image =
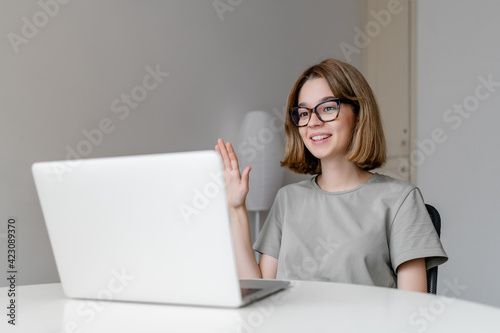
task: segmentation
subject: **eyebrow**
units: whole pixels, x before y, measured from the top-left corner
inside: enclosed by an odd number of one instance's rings
[[[327,97],[323,97],[322,100],[321,98],[318,104],[331,99],[335,99],[337,97],[331,96],[325,96]],[[299,103],[298,106],[305,106],[306,103],[302,102],[303,103]]]

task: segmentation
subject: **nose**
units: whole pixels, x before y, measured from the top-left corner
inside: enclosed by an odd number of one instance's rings
[[[313,127],[319,126],[323,123],[313,111],[313,113],[309,121],[308,126]]]

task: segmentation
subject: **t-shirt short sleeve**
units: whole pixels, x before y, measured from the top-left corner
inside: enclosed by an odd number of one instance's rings
[[[256,241],[254,244],[253,249],[258,252],[262,254],[266,254],[278,259],[281,245],[282,229],[282,215],[280,211],[280,205],[281,191],[279,191],[271,208],[264,224],[261,231],[258,236]]]
[[[392,222],[389,233],[389,244],[392,267],[395,273],[399,265],[410,260],[420,258],[426,258],[426,263],[427,269],[437,266],[447,261],[447,256],[443,248],[438,235],[428,213],[423,199],[421,193],[418,188],[413,188],[403,201]]]

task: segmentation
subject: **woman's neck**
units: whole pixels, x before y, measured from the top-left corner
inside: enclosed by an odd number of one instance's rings
[[[319,187],[324,190],[330,192],[346,191],[352,189],[369,180],[373,173],[363,170],[353,163],[348,161],[344,161],[328,162],[322,160],[321,162],[322,174],[317,177],[316,181]]]

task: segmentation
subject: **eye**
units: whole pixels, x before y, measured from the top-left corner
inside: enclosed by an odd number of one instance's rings
[[[330,114],[335,113],[338,111],[338,103],[335,101],[328,101],[320,105],[319,109],[320,113]]]
[[[300,109],[297,111],[298,113],[299,118],[305,118],[309,117],[309,111],[306,109]]]

